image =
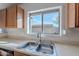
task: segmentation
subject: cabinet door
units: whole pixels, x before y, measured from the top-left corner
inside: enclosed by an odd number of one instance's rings
[[[0,28],[5,28],[6,26],[6,9],[2,10],[0,12]]]
[[[16,13],[17,13],[16,6],[12,6],[8,8],[7,9],[7,28],[16,28],[17,27],[17,23],[16,18],[17,20]]]
[[[68,3],[67,6],[68,4],[67,8],[68,6],[68,28],[75,28],[75,3]]]
[[[29,55],[18,52],[14,51],[14,56],[31,56]]]
[[[79,26],[79,3],[69,3],[68,6],[68,27],[71,28],[78,28]]]
[[[75,18],[75,26],[78,27],[79,27],[79,3],[76,3],[75,6],[76,10],[75,8],[76,15],[75,13],[76,20]]]
[[[24,9],[20,8],[22,7],[17,6],[17,28],[24,28]]]

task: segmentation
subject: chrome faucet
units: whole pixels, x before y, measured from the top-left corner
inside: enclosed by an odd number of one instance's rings
[[[41,33],[37,33],[37,38],[39,38],[39,42],[41,43]]]

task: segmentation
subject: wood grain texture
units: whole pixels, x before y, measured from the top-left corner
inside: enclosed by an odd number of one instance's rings
[[[6,9],[2,9],[4,10],[0,10],[0,28],[6,28]]]
[[[21,53],[19,52],[14,51],[14,56],[29,56],[31,55]]]
[[[21,17],[20,18],[22,21],[22,28],[24,28],[24,9],[23,9],[17,5],[17,17]],[[17,20],[18,20],[18,19],[17,18]]]
[[[78,27],[79,27],[79,3],[77,3],[75,4],[76,8],[75,6],[76,11],[74,12],[76,12],[75,17],[76,17],[75,20],[76,18],[75,22],[75,26]]]
[[[22,25],[21,25],[23,29],[24,27],[24,15],[25,17],[24,12],[24,8],[23,10],[20,6],[16,5],[13,5],[15,6],[8,7],[7,10],[7,28],[18,28],[17,24],[18,26],[18,22],[19,18],[22,20]]]
[[[69,3],[68,6],[68,28],[79,28],[79,3]]]
[[[69,3],[68,6],[68,28],[75,28],[75,4],[73,3]]]
[[[7,28],[16,28],[17,23],[16,18],[17,20],[16,14],[17,10],[16,12],[16,6],[12,6],[8,8],[7,9]]]

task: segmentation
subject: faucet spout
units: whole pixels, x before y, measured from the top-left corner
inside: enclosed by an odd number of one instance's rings
[[[37,38],[39,38],[39,42],[41,43],[41,33],[37,33]]]

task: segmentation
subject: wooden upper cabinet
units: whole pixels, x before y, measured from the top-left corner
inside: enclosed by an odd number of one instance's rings
[[[75,20],[76,18],[75,22],[75,26],[76,28],[79,27],[79,3],[76,3],[75,6]]]
[[[12,6],[8,8],[7,9],[7,28],[16,28],[17,27],[16,24],[17,24],[16,19],[17,19],[16,15],[17,9],[16,11],[16,6]]]
[[[68,23],[67,21],[68,25],[68,28],[75,28],[79,27],[79,4],[77,3],[78,4],[73,3],[69,3],[68,5],[67,3],[68,12],[67,16],[68,14]]]
[[[24,9],[23,9],[17,5],[13,5],[15,6],[8,7],[7,10],[7,28],[24,28],[24,15],[25,17],[24,13]]]
[[[6,26],[6,9],[2,9],[4,10],[0,10],[0,28],[5,28]]]
[[[75,27],[75,4],[73,3],[69,3],[71,4],[68,4],[67,8],[68,6],[68,28],[72,28]]]
[[[24,9],[20,8],[22,7],[17,6],[17,28],[24,28],[24,17],[25,17],[24,13]]]

